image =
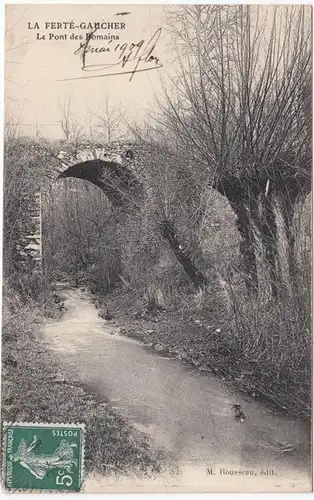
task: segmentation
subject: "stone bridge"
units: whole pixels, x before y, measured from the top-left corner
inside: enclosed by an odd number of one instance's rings
[[[106,145],[97,146],[86,144],[82,144],[74,149],[72,145],[56,154],[51,156],[51,165],[45,168],[45,174],[41,184],[41,189],[33,194],[29,200],[28,209],[20,222],[20,240],[16,247],[18,259],[21,264],[38,271],[41,269],[42,255],[42,197],[43,191],[58,179],[69,177],[79,178],[91,182],[102,190],[114,206],[122,210],[132,211],[138,207],[142,197],[143,191],[139,178],[143,172],[145,160],[142,148],[132,143],[113,143]]]
[[[42,268],[42,192],[56,180],[68,177],[80,178],[90,182],[100,188],[116,208],[123,212],[134,213],[142,209],[145,211],[150,202],[150,195],[151,191],[147,185],[145,191],[145,167],[148,157],[148,151],[143,145],[139,146],[131,143],[122,144],[113,143],[108,145],[97,147],[85,144],[70,150],[66,148],[55,155],[51,153],[51,169],[49,165],[49,152],[45,157],[45,173],[41,189],[33,194],[28,204],[29,210],[25,211],[20,222],[20,240],[17,246],[17,257],[23,268],[27,268],[33,272],[41,273]],[[175,257],[186,273],[197,287],[206,285],[207,279],[194,264],[189,254],[184,250],[175,228],[170,220],[159,220],[159,226],[160,234],[168,243]]]

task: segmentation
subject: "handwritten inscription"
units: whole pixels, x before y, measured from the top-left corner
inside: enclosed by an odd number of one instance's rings
[[[88,34],[85,41],[80,43],[80,46],[75,50],[74,54],[80,56],[82,63],[81,69],[84,71],[96,72],[98,76],[109,76],[109,74],[130,74],[129,82],[131,81],[136,73],[142,71],[148,71],[152,69],[157,69],[163,67],[158,57],[155,53],[158,41],[161,35],[161,28],[159,28],[147,42],[143,39],[137,42],[123,43],[115,43],[114,40],[110,40],[104,45],[95,47],[92,43],[95,38],[96,29]],[[93,58],[93,62],[89,61],[91,55],[97,55],[97,62]],[[117,73],[111,73],[112,68],[117,68]]]

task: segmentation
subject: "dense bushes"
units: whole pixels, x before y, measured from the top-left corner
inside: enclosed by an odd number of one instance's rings
[[[118,289],[153,311],[160,309],[198,312],[201,316],[221,315],[228,319],[229,328],[217,339],[217,346],[250,360],[264,391],[277,395],[282,391],[304,410],[308,408],[310,379],[310,210],[309,195],[311,183],[311,33],[310,10],[307,6],[255,7],[206,5],[174,7],[168,11],[169,33],[181,49],[173,71],[173,78],[157,101],[159,112],[140,130],[135,123],[133,134],[136,139],[135,153],[144,150],[140,160],[132,153],[134,171],[139,178],[142,195],[129,191],[135,211],[113,208],[101,190],[83,180],[67,178],[51,183],[45,182],[61,148],[74,155],[80,141],[95,150],[96,144],[82,137],[70,140],[63,126],[66,142],[24,138],[7,133],[5,145],[4,206],[4,274],[11,287],[25,297],[30,296],[44,302],[47,291],[57,280],[66,280],[77,285],[84,283],[95,293],[103,295]],[[17,258],[17,242],[27,214],[30,195],[43,186],[43,260],[42,275],[32,276],[31,269],[21,267]]]
[[[260,389],[282,404],[288,394],[294,408],[299,407],[303,415],[309,408],[311,354],[310,313],[310,203],[305,204],[296,224],[293,283],[288,283],[287,294],[265,304],[255,295],[248,292],[239,249],[240,239],[234,214],[225,199],[208,187],[201,185],[197,203],[180,205],[180,201],[194,195],[196,189],[188,190],[186,182],[176,182],[167,175],[168,166],[163,155],[158,162],[158,150],[151,158],[147,168],[145,182],[149,185],[158,164],[158,176],[151,181],[149,195],[141,209],[135,215],[113,210],[104,194],[98,188],[79,179],[63,179],[44,187],[43,196],[43,273],[37,276],[19,269],[15,250],[19,235],[22,213],[27,214],[27,196],[39,187],[51,160],[51,150],[56,145],[20,138],[15,148],[9,145],[6,152],[5,209],[5,274],[10,291],[5,291],[5,296],[15,294],[21,302],[36,304],[44,310],[48,307],[52,285],[58,281],[66,281],[74,285],[87,284],[93,292],[102,296],[116,290],[125,293],[125,307],[131,301],[153,313],[160,310],[179,311],[187,315],[194,312],[205,318],[223,317],[230,326],[222,331],[217,346],[223,352],[227,350],[248,361],[257,378]],[[165,216],[173,221],[180,249],[206,278],[208,284],[199,291],[186,272],[182,263],[160,229],[160,223]],[[171,158],[173,169],[181,168],[182,164],[174,154]],[[209,350],[213,341],[208,337],[207,341]]]

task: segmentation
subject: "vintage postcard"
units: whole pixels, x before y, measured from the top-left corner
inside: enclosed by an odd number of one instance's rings
[[[2,343],[2,485],[3,491],[146,492],[312,492],[312,462],[311,193],[312,139],[312,6],[296,5],[93,5],[45,4],[6,4],[5,14],[3,286]]]

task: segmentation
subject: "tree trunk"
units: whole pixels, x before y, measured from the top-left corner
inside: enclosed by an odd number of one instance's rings
[[[278,297],[278,280],[279,278],[277,252],[277,229],[274,211],[270,198],[266,197],[262,194],[257,196],[252,200],[250,210],[250,217],[253,229],[255,245],[255,251],[258,281],[258,294],[261,302],[265,304]]]
[[[307,170],[307,164],[305,161],[298,179],[292,178],[284,181],[280,176],[272,182],[267,177],[256,181],[246,178],[241,180],[231,176],[221,179],[214,187],[219,193],[227,198],[237,217],[237,225],[241,238],[240,249],[247,288],[250,293],[257,293],[261,302],[266,303],[279,297],[285,298],[297,290],[298,271],[295,245],[296,229],[295,218],[311,188],[310,176]]]
[[[241,236],[240,247],[240,252],[242,260],[242,265],[241,265],[243,272],[246,286],[248,291],[256,295],[258,291],[258,281],[256,265],[254,235],[248,209],[241,200],[240,201],[230,203],[237,217],[236,225]]]
[[[232,183],[229,179],[229,182],[219,186],[218,191],[225,196],[226,196],[237,217],[237,227],[241,236],[240,249],[243,271],[248,292],[258,296],[262,303],[267,303],[273,298],[277,297],[278,268],[277,247],[277,230],[274,210],[272,204],[271,199],[264,194],[262,190],[253,192],[247,186],[243,186],[234,179]]]
[[[184,252],[180,243],[175,229],[171,222],[165,220],[161,222],[160,228],[163,236],[168,242],[176,257],[178,261],[182,266],[184,270],[188,276],[192,281],[196,287],[202,287],[207,285],[207,279],[196,267],[189,256]]]
[[[240,249],[244,278],[248,292],[258,296],[262,303],[267,303],[273,298],[277,298],[277,254],[276,239],[277,235],[275,217],[270,200],[264,198],[260,195],[254,194],[247,196],[242,196],[237,199],[231,198],[229,201],[237,217],[237,227],[241,236]]]
[[[300,193],[293,196],[278,196],[276,202],[276,216],[278,220],[277,225],[278,229],[280,229],[278,236],[278,249],[280,256],[280,261],[282,262],[281,271],[282,275],[281,278],[284,289],[290,297],[293,293],[297,293],[298,287],[299,275],[297,249],[297,236],[300,232],[299,224],[303,206],[305,202],[307,193]]]
[[[254,250],[256,266],[259,298],[264,304],[279,298],[286,300],[292,296],[297,290],[298,273],[295,246],[297,232],[295,220],[305,198],[301,195],[287,193],[283,194],[271,190],[266,194],[262,191],[252,199],[250,205],[249,218],[254,236]]]
[[[251,218],[249,203],[250,198],[247,194],[247,190],[246,186],[241,184],[237,178],[230,176],[220,180],[214,187],[221,195],[227,198],[237,218],[236,225],[241,237],[240,246],[241,266],[246,286],[248,292],[257,295],[258,291],[258,277],[256,261],[254,233]]]

